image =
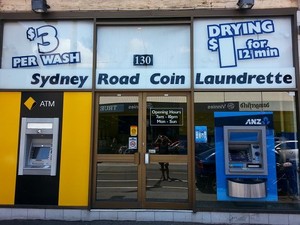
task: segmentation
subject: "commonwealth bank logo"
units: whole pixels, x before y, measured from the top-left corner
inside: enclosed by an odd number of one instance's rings
[[[35,100],[31,97],[29,97],[24,103],[24,105],[29,109],[27,110],[32,110],[36,105],[37,104]]]

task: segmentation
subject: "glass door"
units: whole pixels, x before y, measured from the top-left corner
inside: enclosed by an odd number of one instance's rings
[[[99,95],[97,99],[98,102],[96,110],[96,129],[95,142],[96,150],[94,155],[95,159],[94,167],[93,204],[94,208],[141,208],[139,193],[140,174],[139,170],[140,160],[140,155],[138,145],[138,139],[140,135],[139,128],[139,103],[140,98],[138,94],[109,94],[107,95]]]
[[[144,96],[147,107],[145,119],[146,118],[145,128],[146,132],[144,138],[146,142],[145,163],[146,182],[145,197],[145,205],[149,207],[162,208],[190,208],[191,190],[192,189],[191,182],[189,156],[190,143],[189,142],[190,131],[189,122],[189,96],[185,94],[155,93],[148,93]]]
[[[182,209],[191,208],[191,172],[189,166],[190,144],[188,140],[189,134],[189,96],[185,94],[149,93],[100,94],[97,98],[95,143],[96,149],[94,156],[93,199],[93,208],[178,208]]]

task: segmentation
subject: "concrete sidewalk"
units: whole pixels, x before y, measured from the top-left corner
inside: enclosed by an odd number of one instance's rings
[[[190,210],[160,210],[128,209],[124,210],[106,209],[98,210],[76,209],[46,209],[24,208],[0,208],[0,225],[53,225],[125,225],[194,225],[215,224],[222,225],[226,224],[245,225],[249,224],[256,225],[262,225],[266,224],[271,225],[300,225],[300,214],[286,214],[256,213],[237,212],[233,213],[227,212],[194,212]]]
[[[0,221],[0,225],[206,225],[202,223],[177,222],[173,222],[157,221],[150,222],[140,221],[105,221],[107,220],[99,221],[67,221],[47,220],[2,220],[4,221]],[[221,225],[223,224],[219,224],[217,225]]]

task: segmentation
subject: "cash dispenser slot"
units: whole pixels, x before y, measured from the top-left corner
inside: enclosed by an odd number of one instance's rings
[[[228,194],[230,197],[245,198],[262,198],[266,197],[266,179],[260,179],[267,175],[267,169],[266,134],[266,130],[265,126],[224,126],[224,139],[225,173],[227,177]]]
[[[21,129],[20,143],[19,152],[19,162],[18,175],[45,175],[56,176],[57,153],[58,137],[58,132],[59,118],[22,118]]]

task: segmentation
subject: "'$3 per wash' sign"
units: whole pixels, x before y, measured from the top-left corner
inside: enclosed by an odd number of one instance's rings
[[[60,43],[57,30],[54,26],[50,25],[45,25],[37,28],[29,27],[26,32],[27,38],[30,42],[36,42],[40,60],[44,66],[51,65],[66,64],[81,63],[81,56],[80,52],[74,52],[54,53],[58,48]],[[39,61],[37,55],[29,55],[25,56],[18,56],[12,58],[12,68],[34,67],[39,66]]]

